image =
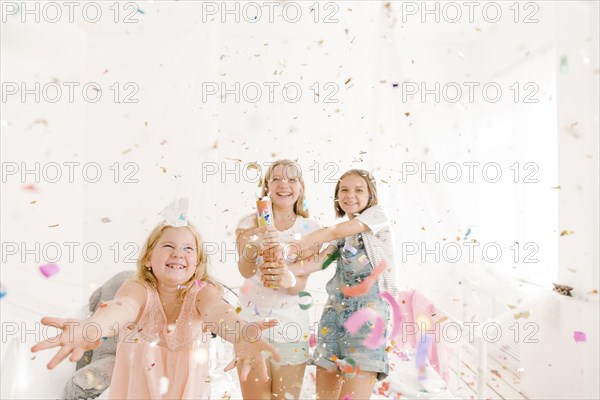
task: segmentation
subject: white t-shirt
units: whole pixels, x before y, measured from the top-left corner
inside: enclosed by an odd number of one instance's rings
[[[278,342],[291,343],[308,340],[310,324],[308,311],[300,309],[299,295],[291,295],[281,290],[275,290],[265,287],[262,282],[260,269],[258,264],[256,273],[244,282],[244,293],[240,293],[238,303],[242,310],[239,315],[241,319],[250,322],[258,322],[267,319],[276,319],[280,323],[272,330],[264,331],[268,335],[268,339]],[[298,215],[292,227],[279,233],[280,243],[288,243],[298,239],[316,230],[320,229],[320,225],[315,221]],[[239,229],[247,229],[256,227],[256,216],[242,218],[238,226]]]

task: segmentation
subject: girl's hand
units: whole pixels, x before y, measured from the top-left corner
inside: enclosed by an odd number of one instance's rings
[[[276,361],[280,361],[280,356],[274,347],[261,338],[261,331],[277,325],[277,321],[263,322],[248,324],[243,331],[246,336],[239,342],[234,345],[235,357],[224,369],[225,372],[230,370],[239,365],[241,369],[240,376],[241,380],[245,382],[250,371],[257,367],[262,379],[265,383],[269,378],[265,361],[262,355],[262,351],[270,352]]]
[[[264,263],[261,267],[263,286],[274,289],[287,289],[296,286],[296,278],[292,271],[289,270],[285,264],[281,262],[275,263]]]
[[[86,337],[83,332],[84,321],[76,319],[68,319],[52,317],[44,317],[41,321],[42,325],[51,326],[63,330],[59,335],[52,337],[34,345],[30,350],[34,353],[38,351],[60,346],[60,349],[47,365],[47,369],[53,369],[68,356],[70,355],[69,360],[73,362],[78,361],[86,351],[95,349],[103,342],[100,340],[93,342]]]
[[[280,246],[279,239],[279,233],[275,227],[271,226],[263,226],[248,231],[247,233],[249,240],[247,244],[251,246],[255,246],[259,249],[259,253],[263,253],[270,249],[275,247]]]
[[[283,253],[284,250],[282,245],[278,244],[277,246],[269,248],[262,253],[263,261],[266,262],[284,262]]]

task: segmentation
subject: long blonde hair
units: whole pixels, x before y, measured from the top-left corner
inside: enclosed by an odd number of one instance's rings
[[[302,189],[297,200],[294,204],[293,210],[296,215],[299,215],[305,218],[309,218],[309,211],[304,209],[304,202],[305,186],[301,168],[297,162],[287,159],[281,159],[276,161],[270,165],[265,174],[262,184],[262,197],[266,196],[269,191],[268,186],[268,182],[271,178],[274,168],[280,165],[284,165],[286,168],[291,165],[297,170],[298,174],[297,176],[300,183]]]
[[[152,270],[147,268],[146,263],[150,261],[152,252],[165,229],[173,227],[160,222],[151,232],[148,236],[141,250],[137,263],[137,272],[136,279],[149,288],[158,289],[158,281]],[[187,293],[196,282],[202,281],[212,284],[222,293],[223,289],[220,283],[213,278],[208,274],[207,265],[208,261],[204,251],[202,238],[196,227],[189,222],[186,227],[195,237],[197,252],[198,252],[196,269],[194,275],[184,284],[180,294],[183,299]]]

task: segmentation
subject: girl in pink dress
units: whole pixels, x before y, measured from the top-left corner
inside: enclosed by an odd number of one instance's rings
[[[102,341],[119,334],[114,371],[109,393],[109,399],[205,399],[210,397],[209,357],[210,331],[233,343],[236,357],[224,370],[230,370],[239,364],[242,372],[240,379],[244,380],[255,367],[265,382],[268,377],[262,351],[270,352],[279,361],[279,356],[272,346],[260,338],[262,329],[274,326],[274,322],[247,323],[238,319],[234,308],[222,299],[222,287],[207,274],[205,255],[202,251],[202,240],[196,229],[189,223],[185,226],[176,227],[161,224],[152,231],[141,251],[137,266],[137,275],[122,285],[114,299],[103,304],[94,315],[84,321],[47,317],[42,319],[43,324],[63,329],[59,335],[39,343],[32,348],[33,352],[54,347],[61,348],[48,364],[50,370],[69,356],[70,361],[78,361],[85,351],[97,347]]]

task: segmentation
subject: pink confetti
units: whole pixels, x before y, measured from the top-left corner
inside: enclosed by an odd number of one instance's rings
[[[316,336],[314,332],[313,331],[310,335],[309,343],[309,347],[315,347],[316,345]]]
[[[386,262],[382,261],[372,272],[368,277],[366,277],[363,281],[356,285],[351,287],[342,287],[341,290],[343,294],[347,297],[352,297],[361,296],[367,293],[376,282],[378,275],[385,271],[386,266]]]
[[[386,291],[380,294],[380,297],[386,300],[390,304],[392,311],[392,319],[393,323],[392,327],[392,331],[388,338],[389,341],[395,338],[399,335],[401,326],[401,315],[400,308],[398,304],[390,293]]]
[[[48,263],[50,264],[46,264],[39,267],[40,272],[46,277],[48,278],[59,272],[59,266],[53,263]]]
[[[240,292],[243,294],[247,294],[250,290],[252,286],[252,282],[250,280],[246,280],[243,284],[240,289]]]
[[[352,400],[351,396],[349,395],[345,395],[343,399],[344,400]]]
[[[377,348],[384,342],[385,322],[372,308],[363,308],[353,313],[348,319],[344,325],[347,331],[352,335],[354,335],[361,328],[364,323],[375,320],[375,323],[369,336],[363,341],[363,345],[371,349]]]
[[[583,332],[578,331],[574,331],[573,336],[574,339],[576,343],[582,342],[586,342],[587,340],[587,335]]]

